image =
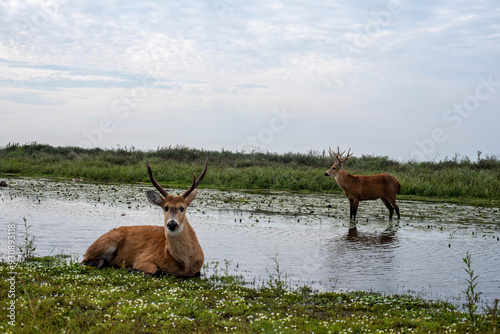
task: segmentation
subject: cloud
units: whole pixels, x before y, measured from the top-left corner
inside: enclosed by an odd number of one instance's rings
[[[37,82],[56,81],[67,80],[71,81],[112,82],[125,82],[126,80],[118,77],[114,77],[103,75],[77,74],[71,72],[71,71],[47,69],[48,68],[20,67],[5,65],[0,68],[0,80],[14,82]]]
[[[500,14],[494,1],[466,2],[399,1],[400,10],[391,12],[390,7],[397,1],[329,2],[314,3],[303,1],[197,1],[193,2],[113,1],[102,3],[49,0],[45,1],[0,2],[0,80],[2,108],[31,115],[27,105],[43,112],[65,115],[64,110],[78,119],[81,127],[70,141],[75,145],[83,130],[95,128],[101,118],[107,117],[115,121],[117,130],[102,143],[124,140],[128,129],[140,124],[145,127],[132,131],[131,142],[148,143],[146,126],[156,119],[166,123],[175,118],[180,125],[178,131],[168,137],[173,144],[235,149],[239,140],[266,125],[274,109],[285,106],[296,113],[302,128],[290,126],[266,146],[269,150],[290,151],[290,147],[303,150],[318,149],[325,143],[331,144],[331,131],[341,138],[352,138],[372,153],[402,156],[415,149],[415,140],[426,136],[442,119],[443,111],[470,94],[481,76],[494,75],[496,81],[500,80],[498,71]],[[465,147],[457,141],[451,140],[441,147],[447,151],[472,151],[472,146],[488,145],[475,126],[487,117],[499,117],[494,111],[494,96],[483,103],[473,122],[463,124],[463,130],[479,141]],[[54,117],[54,129],[72,127],[72,117]],[[38,141],[44,141],[47,130],[34,128],[28,131]],[[389,143],[394,141],[394,130],[399,135],[398,152],[392,152]],[[113,105],[129,112],[125,120],[113,110]],[[247,125],[252,128],[237,127],[224,137],[224,128],[235,128],[233,124]],[[369,134],[376,134],[377,141],[364,139]],[[298,136],[294,131],[315,136]],[[189,138],[209,138],[199,142]],[[153,125],[161,132],[160,125]]]

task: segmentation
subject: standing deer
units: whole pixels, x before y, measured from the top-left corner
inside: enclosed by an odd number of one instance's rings
[[[346,160],[352,155],[349,150],[345,158],[341,158],[345,152],[340,153],[338,146],[336,154],[329,149],[330,155],[334,161],[334,165],[323,174],[326,176],[335,176],[336,181],[348,199],[350,204],[350,219],[355,220],[358,207],[360,201],[381,199],[389,211],[389,219],[392,219],[394,209],[399,219],[400,215],[399,209],[396,203],[396,196],[400,190],[400,183],[392,176],[386,173],[368,176],[358,175],[352,175],[344,169]]]
[[[159,275],[163,273],[185,277],[199,275],[204,259],[204,254],[198,240],[195,232],[191,226],[186,215],[186,210],[197,194],[197,187],[202,180],[207,170],[208,158],[204,168],[198,179],[194,174],[192,186],[181,195],[175,196],[170,195],[158,183],[153,176],[149,163],[146,164],[149,177],[152,183],[162,195],[150,190],[146,191],[146,196],[151,203],[162,208],[164,212],[164,226],[124,226],[111,230],[96,240],[87,250],[82,263],[95,266],[99,269],[108,266],[118,267],[123,266],[130,269],[141,271],[147,274]]]

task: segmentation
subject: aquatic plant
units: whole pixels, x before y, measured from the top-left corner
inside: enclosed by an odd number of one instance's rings
[[[488,313],[491,317],[491,332],[492,334],[496,333],[496,328],[497,328],[496,324],[497,320],[497,315],[500,310],[498,307],[499,299],[497,299],[499,298],[495,299],[493,303],[493,307],[487,307],[488,311]]]
[[[279,265],[278,254],[277,252],[274,257],[272,259],[275,265],[273,273],[269,273],[269,277],[267,282],[267,286],[272,289],[280,290],[284,290],[288,288],[289,288],[289,286],[287,282],[288,276],[286,272],[282,272]]]
[[[474,274],[474,270],[472,269],[471,258],[471,254],[467,251],[466,257],[462,259],[466,265],[465,270],[468,276],[466,280],[467,284],[467,288],[464,292],[467,302],[466,300],[465,306],[468,311],[468,317],[470,322],[475,326],[477,325],[478,316],[477,316],[476,312],[478,308],[478,304],[480,300],[480,296],[482,293],[477,290],[477,280],[479,276]]]
[[[29,230],[32,226],[33,225],[28,225],[26,217],[23,217],[24,227],[24,237],[23,241],[18,247],[18,249],[20,253],[21,258],[25,261],[30,261],[34,259],[35,257],[35,252],[37,247],[35,243],[36,239],[34,235],[29,232]]]

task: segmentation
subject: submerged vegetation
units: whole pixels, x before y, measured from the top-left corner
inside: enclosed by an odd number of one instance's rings
[[[319,192],[340,192],[341,190],[333,180],[323,176],[324,171],[333,163],[327,152],[289,153],[281,154],[256,152],[252,153],[222,151],[209,151],[180,147],[159,147],[155,150],[141,151],[133,148],[113,149],[85,149],[77,147],[53,147],[45,144],[32,143],[24,145],[10,144],[0,149],[0,174],[10,174],[22,176],[49,176],[86,179],[98,181],[133,182],[148,182],[145,164],[147,159],[158,173],[156,177],[159,182],[172,185],[181,184],[186,185],[192,183],[192,171],[201,172],[205,158],[209,158],[209,171],[201,187],[287,190]],[[472,161],[468,158],[461,159],[457,156],[437,162],[398,162],[385,157],[379,157],[364,155],[350,158],[345,168],[352,174],[368,175],[385,172],[395,176],[402,185],[401,194],[412,197],[478,200],[483,204],[497,204],[500,197],[500,160],[493,156],[482,157],[479,151],[477,161]]]
[[[6,263],[0,263],[0,289],[10,293],[1,295],[2,315],[0,322],[1,332],[28,333],[106,333],[110,332],[157,333],[217,333],[221,332],[242,333],[270,332],[288,333],[493,333],[500,328],[500,323],[494,312],[476,315],[476,321],[472,324],[465,314],[452,305],[442,302],[430,302],[419,298],[403,296],[388,296],[367,292],[316,292],[305,286],[292,290],[284,288],[279,275],[272,275],[272,281],[260,287],[248,287],[237,277],[225,274],[183,279],[167,276],[153,277],[121,269],[108,269],[99,270],[70,261],[46,257],[30,262],[17,262],[14,270]]]

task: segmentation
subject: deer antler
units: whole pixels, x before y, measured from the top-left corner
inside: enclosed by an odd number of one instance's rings
[[[347,154],[348,155],[344,158],[344,162],[351,156],[353,155],[351,154],[350,153],[350,147]]]
[[[182,196],[185,198],[195,189],[197,188],[197,187],[201,182],[204,177],[207,170],[208,161],[208,157],[206,160],[204,169],[198,178],[197,180],[196,177],[195,172],[193,175],[193,182],[191,186],[188,190],[186,190]]]
[[[335,156],[334,158],[334,154],[331,149],[330,147],[329,150],[330,151],[328,151],[330,155],[333,160],[336,160]]]
[[[339,146],[337,146],[337,153],[333,152],[330,147],[329,149],[329,153],[333,160],[335,160],[340,164],[344,164],[347,159],[352,155],[350,152],[350,147],[349,150],[346,157],[344,158],[341,157],[343,156],[345,152],[344,150],[341,154],[340,151]]]
[[[329,153],[333,160],[335,161],[335,160],[340,163],[342,161],[341,156],[342,158],[343,153],[345,153],[345,151],[341,153],[340,152],[338,145],[337,147],[337,153],[333,152],[330,147],[329,149]]]
[[[148,161],[147,161],[146,165],[147,167],[147,171],[150,179],[152,183],[161,194],[165,197],[169,196],[168,195],[167,191],[161,187],[154,177]]]

